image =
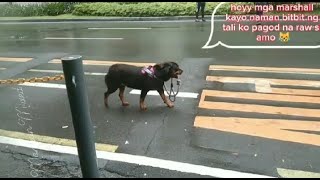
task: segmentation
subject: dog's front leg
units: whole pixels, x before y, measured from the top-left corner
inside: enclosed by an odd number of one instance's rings
[[[147,108],[144,101],[145,101],[145,98],[148,92],[148,90],[141,90],[140,99],[140,110],[145,111]]]
[[[163,89],[158,89],[160,90],[157,90],[165,104],[167,104],[167,106],[171,108],[174,107],[174,104],[170,102],[168,98],[165,96],[164,91]]]

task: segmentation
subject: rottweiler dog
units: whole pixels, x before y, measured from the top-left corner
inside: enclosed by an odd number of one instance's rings
[[[155,66],[141,67],[124,64],[115,64],[110,67],[108,72],[105,78],[105,82],[107,86],[107,90],[104,94],[104,102],[106,107],[108,107],[108,99],[109,95],[113,93],[119,88],[119,96],[123,106],[127,106],[130,104],[124,100],[124,93],[125,87],[141,90],[140,99],[140,110],[145,111],[147,108],[144,101],[148,91],[153,90],[157,90],[157,91],[166,105],[171,108],[174,106],[168,99],[165,95],[163,87],[165,82],[172,78],[176,78],[183,73],[183,70],[179,68],[178,64],[174,62],[166,62],[162,63],[153,65]]]

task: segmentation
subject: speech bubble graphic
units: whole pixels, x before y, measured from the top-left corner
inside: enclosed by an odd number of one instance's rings
[[[232,49],[316,49],[320,48],[320,45],[308,46],[293,46],[295,45],[289,46],[250,46],[238,46],[228,45],[222,42],[223,41],[218,41],[217,43],[213,45],[209,45],[214,33],[214,18],[215,14],[222,4],[228,3],[230,2],[220,2],[215,8],[212,14],[211,19],[211,29],[209,38],[205,45],[201,48],[204,49],[212,49],[220,45],[227,48]]]

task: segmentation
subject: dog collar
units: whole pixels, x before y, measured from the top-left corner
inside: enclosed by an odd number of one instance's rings
[[[147,75],[152,78],[156,78],[154,68],[153,66],[148,66],[143,68],[142,68],[141,72],[143,75]]]

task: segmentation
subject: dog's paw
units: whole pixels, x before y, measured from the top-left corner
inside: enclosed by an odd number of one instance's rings
[[[142,111],[146,111],[147,110],[147,106],[145,105],[140,105],[140,110]]]
[[[147,110],[147,107],[140,107],[140,111],[144,112],[145,111]]]
[[[104,104],[107,109],[109,107],[108,104],[107,100],[104,100]]]
[[[170,108],[173,108],[174,106],[174,104],[173,103],[169,103],[166,105]]]
[[[123,101],[122,106],[127,107],[125,106],[129,106],[129,103],[128,102],[124,102]]]

